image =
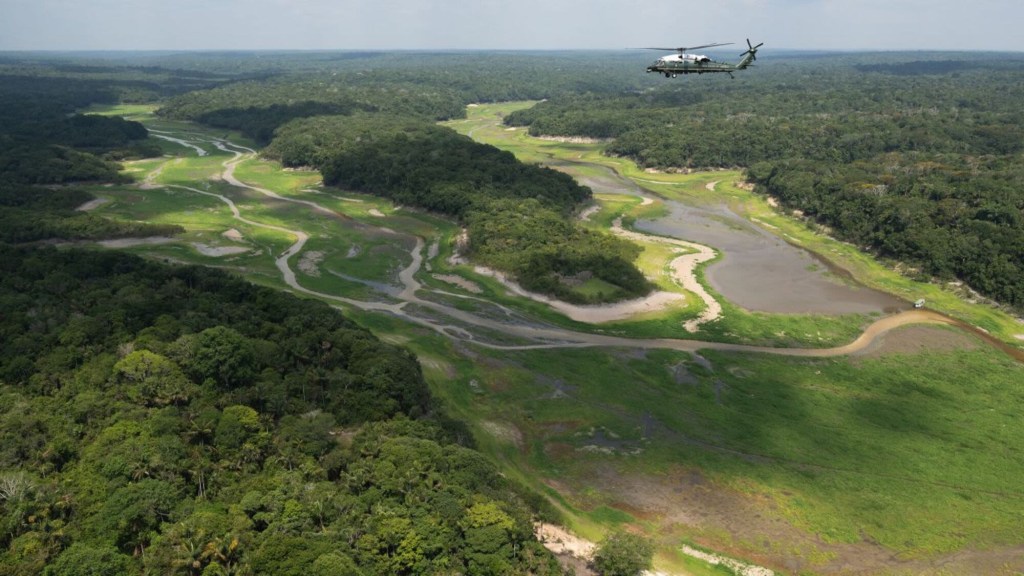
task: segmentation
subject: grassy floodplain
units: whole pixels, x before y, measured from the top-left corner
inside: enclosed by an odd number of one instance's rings
[[[868,354],[852,358],[806,359],[706,350],[699,354],[632,348],[496,350],[452,339],[389,314],[344,306],[349,315],[384,338],[413,348],[434,391],[457,417],[469,422],[482,449],[515,478],[549,496],[577,532],[595,540],[613,526],[644,530],[657,541],[659,569],[700,574],[722,573],[679,552],[683,542],[725,552],[792,573],[834,573],[841,564],[872,573],[921,572],[948,560],[952,568],[1020,546],[1024,499],[1018,478],[1024,477],[1024,434],[1016,421],[1024,405],[1024,370],[1006,355],[957,330],[904,328]],[[218,176],[233,155],[203,143],[226,136],[191,125],[170,125],[140,108],[124,110],[156,129],[193,134],[209,156],[168,141],[165,150],[176,156],[127,166],[140,182],[148,176],[155,187],[115,186],[95,191],[110,201],[96,209],[115,218],[182,224],[187,232],[166,244],[142,244],[129,248],[154,257],[231,269],[259,283],[288,289],[273,261],[295,241],[294,234],[238,221],[223,200],[185,188],[222,195],[235,203],[246,220],[310,235],[308,243],[290,262],[302,287],[336,296],[387,301],[374,285],[395,283],[396,272],[409,264],[413,235],[438,245],[437,253],[417,278],[423,285],[456,293],[461,308],[475,310],[493,303],[516,306],[518,313],[574,327],[541,305],[508,296],[496,281],[446,262],[456,225],[364,195],[319,187],[316,173],[282,170],[278,164],[250,158],[237,165],[236,178],[289,199],[314,201],[338,214],[329,218],[307,207],[227,185]],[[761,199],[735,186],[739,172],[675,175],[642,173],[626,160],[601,157],[599,144],[569,144],[534,139],[493,124],[495,115],[529,103],[471,108],[471,119],[452,126],[514,152],[523,160],[593,162],[632,176],[662,196],[709,202],[726,200],[835,261],[866,283],[926,294],[937,308],[949,299],[949,311],[1004,336],[1013,320],[983,307],[960,303],[950,294],[902,278],[848,246],[833,241],[774,211]],[[702,331],[701,338],[822,346],[851,340],[866,319],[748,314],[726,304],[722,332]],[[607,228],[618,213],[651,214],[659,208],[624,196],[602,195],[591,225]],[[664,334],[690,313],[598,328],[634,335]],[[455,271],[479,284],[481,292],[470,295],[431,275]],[[663,269],[668,254],[652,247],[642,264],[647,271]],[[195,246],[245,246],[246,252],[217,256],[205,255]],[[990,573],[1010,573],[1023,567],[1018,558],[990,568]],[[304,272],[298,263],[313,253],[318,264]],[[919,348],[891,345],[901,338],[922,342]],[[599,169],[583,165],[572,169],[599,175]],[[713,197],[705,186],[719,180]]]

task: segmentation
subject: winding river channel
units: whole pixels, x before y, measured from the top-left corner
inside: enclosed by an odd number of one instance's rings
[[[425,240],[416,237],[409,264],[398,274],[402,287],[395,302],[361,300],[315,291],[300,285],[292,266],[292,259],[302,251],[308,238],[307,233],[244,218],[231,198],[198,189],[178,186],[183,189],[217,198],[229,206],[235,218],[250,225],[289,233],[296,241],[276,258],[276,265],[287,285],[296,291],[363,310],[386,312],[450,337],[497,349],[525,349],[599,346],[650,349],[670,349],[691,352],[706,349],[810,357],[824,357],[850,354],[866,348],[879,336],[902,325],[918,323],[960,325],[957,321],[928,310],[906,310],[890,314],[872,324],[854,341],[842,346],[821,349],[777,348],[686,339],[637,339],[582,332],[542,324],[495,305],[484,305],[485,312],[464,310],[424,296],[440,291],[424,288],[415,277],[424,264]],[[722,229],[733,230],[741,218],[709,212],[698,219],[687,219],[685,206],[674,207],[667,222],[645,222],[645,228],[659,233],[688,234],[708,241],[729,236]],[[827,312],[836,313],[850,309],[888,311],[902,304],[894,298],[859,294],[859,289],[831,279],[809,266],[798,266],[802,271],[815,273],[829,283],[822,301],[836,300],[841,303]],[[239,180],[233,175],[237,164],[256,155],[254,150],[218,139],[213,146],[234,155],[223,163],[222,180],[234,186],[251,190],[276,200],[297,203],[324,214],[336,214],[332,210],[315,202],[289,198]],[[787,257],[803,262],[806,257],[784,242],[779,243],[751,227],[742,238],[726,246],[740,254],[745,247],[750,253],[735,259],[757,259],[757,248],[767,243],[775,248],[768,258],[772,262],[780,262]],[[797,270],[768,266],[773,273],[755,272],[742,279],[750,291],[767,290],[769,277],[777,283]],[[743,267],[724,257],[718,281]],[[617,182],[616,191],[627,183]]]

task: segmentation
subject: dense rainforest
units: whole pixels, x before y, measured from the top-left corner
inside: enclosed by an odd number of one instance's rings
[[[831,234],[917,268],[922,276],[964,281],[981,293],[1018,309],[1024,307],[1024,111],[1024,61],[1014,56],[984,55],[955,59],[948,55],[915,55],[918,60],[891,62],[892,55],[839,56],[775,59],[765,51],[758,66],[732,81],[703,78],[671,83],[658,90],[623,93],[561,95],[510,116],[507,124],[528,127],[533,135],[573,135],[612,139],[605,152],[634,159],[643,167],[666,170],[744,167],[759,190],[827,228]]]
[[[77,110],[90,104],[118,102],[119,94],[112,87],[99,81],[81,82],[66,78],[8,74],[0,78],[0,226],[0,241],[23,242],[53,238],[72,239],[103,239],[121,236],[139,236],[176,233],[181,227],[116,222],[75,210],[92,199],[92,195],[68,184],[94,182],[122,182],[126,180],[119,172],[119,160],[160,155],[160,148],[147,141],[148,132],[141,124],[117,118],[79,114]]]
[[[465,117],[465,105],[472,103],[546,98],[552,95],[592,91],[629,90],[634,87],[630,61],[620,56],[607,62],[615,74],[599,78],[581,69],[578,53],[539,53],[410,54],[348,53],[291,55],[280,54],[261,55],[260,60],[211,56],[209,60],[195,59],[183,62],[161,59],[161,63],[188,66],[206,65],[212,71],[248,71],[248,75],[209,90],[190,91],[161,105],[159,114],[171,118],[201,122],[212,126],[237,129],[265,145],[272,141],[275,129],[296,118],[325,115],[347,115],[355,111],[376,112],[434,121]],[[260,69],[248,69],[258,62]]]
[[[213,269],[167,266],[116,253],[0,246],[0,519],[0,565],[4,574],[78,574],[84,565],[94,574],[527,574],[558,574],[557,563],[532,537],[531,512],[522,492],[499,475],[493,465],[465,444],[470,436],[462,426],[444,417],[432,399],[414,357],[403,349],[383,343],[324,304],[257,287]]]
[[[71,80],[12,76],[1,77],[4,86],[0,93],[0,182],[28,184],[60,184],[70,182],[119,180],[118,166],[108,160],[158,155],[160,150],[145,142],[148,132],[141,124],[116,118],[77,114],[77,109],[90,104],[116,101],[114,94],[99,87],[79,86]]]

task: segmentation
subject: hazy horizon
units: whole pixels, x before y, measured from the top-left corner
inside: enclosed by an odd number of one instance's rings
[[[299,53],[347,53],[360,54],[414,53],[435,54],[484,53],[550,53],[586,52],[617,53],[626,50],[642,50],[647,48],[638,47],[616,48],[468,48],[433,49],[426,48],[243,48],[121,49],[0,49],[0,54],[43,54],[58,55],[69,54],[98,55],[139,54],[166,55],[194,53],[199,54],[261,53],[274,54]],[[911,54],[915,53],[928,54],[965,54],[978,53],[1024,55],[1024,50],[999,50],[981,49],[967,50],[913,49],[869,49],[811,49],[777,48],[772,47],[770,51],[777,55],[891,53]],[[716,54],[727,58],[730,51],[728,47],[720,47],[694,51],[711,55]],[[746,51],[746,45],[744,40],[734,44]]]
[[[438,0],[223,0],[217,3],[189,0],[170,3],[151,0],[97,0],[88,3],[71,0],[0,0],[0,51],[231,51],[342,50],[365,51],[609,50],[640,46],[673,46],[728,42],[744,47],[746,38],[777,50],[802,51],[1024,51],[1024,37],[1017,28],[1024,19],[1024,3],[1008,0],[976,0],[969,5],[951,0],[731,0],[680,1],[652,0],[636,3],[617,0],[520,0],[514,3],[497,0],[478,0],[472,4]]]

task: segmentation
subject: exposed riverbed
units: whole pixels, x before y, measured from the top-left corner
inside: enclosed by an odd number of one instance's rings
[[[778,313],[839,315],[853,313],[891,313],[911,308],[910,304],[889,294],[858,285],[843,277],[842,271],[833,270],[830,264],[807,250],[791,245],[781,238],[735,213],[727,205],[693,206],[674,200],[661,198],[669,214],[655,219],[638,219],[634,225],[635,229],[651,234],[686,240],[711,247],[718,251],[721,257],[706,267],[705,277],[712,288],[730,302],[752,311]],[[605,168],[601,175],[579,179],[596,193],[623,194],[647,197],[652,194],[631,180]],[[572,173],[572,163],[562,163],[557,166]]]
[[[909,309],[911,305],[889,294],[857,285],[833,272],[828,263],[810,252],[792,245],[777,236],[734,213],[727,206],[695,207],[669,200],[664,202],[670,214],[654,220],[638,220],[634,227],[644,232],[681,238],[708,245],[718,250],[722,257],[707,267],[705,277],[712,288],[731,302],[749,310],[774,313],[831,314],[890,312]]]

